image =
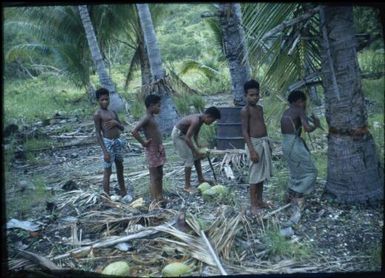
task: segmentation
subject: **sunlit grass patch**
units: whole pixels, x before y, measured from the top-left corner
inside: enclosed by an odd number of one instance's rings
[[[93,107],[89,105],[85,91],[75,87],[69,81],[58,79],[59,78],[46,80],[42,77],[32,80],[5,82],[4,91],[4,122],[7,123],[15,119],[22,120],[26,123],[31,123],[45,119],[50,119],[56,113],[71,115],[87,115],[92,113]]]
[[[261,239],[262,243],[266,249],[267,253],[270,258],[274,257],[290,259],[302,260],[307,258],[311,256],[311,247],[307,244],[294,241],[286,238],[280,234],[280,228],[278,224],[273,221],[269,221],[266,227],[263,231]]]

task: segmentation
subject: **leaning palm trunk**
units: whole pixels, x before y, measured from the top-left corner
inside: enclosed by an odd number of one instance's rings
[[[160,52],[149,8],[147,4],[136,4],[143,34],[149,60],[153,84],[157,89],[157,94],[161,96],[161,111],[157,119],[161,133],[164,135],[169,135],[172,129],[179,117],[176,111],[174,103],[171,97],[171,89],[165,76],[165,71],[163,68]],[[151,94],[155,92],[153,91],[150,87]]]
[[[356,46],[354,35],[352,7],[326,6],[321,13],[321,28],[323,28],[324,40],[322,63],[323,85],[325,93],[326,119],[329,127],[328,144],[328,163],[326,189],[326,193],[341,202],[354,203],[361,203],[383,199],[383,168],[380,164],[373,139],[368,130],[367,115],[361,84],[360,72],[357,59]]]
[[[242,20],[241,7],[239,3],[226,3],[224,4],[220,4],[220,24],[223,35],[225,55],[226,55],[228,61],[232,84],[232,88],[234,103],[234,105],[239,106],[245,105],[244,92],[243,86],[246,81],[250,79],[251,73],[250,65],[249,65],[244,31],[242,27]]]
[[[119,112],[124,111],[125,106],[123,101],[121,97],[116,93],[115,87],[111,79],[107,73],[105,66],[98,44],[95,33],[89,14],[88,9],[86,5],[82,5],[78,7],[80,15],[87,39],[93,61],[96,67],[99,78],[101,85],[110,91],[110,103],[109,108],[114,111]]]

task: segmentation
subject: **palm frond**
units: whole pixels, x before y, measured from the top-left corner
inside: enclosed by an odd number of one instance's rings
[[[214,78],[215,76],[219,75],[219,72],[215,69],[206,65],[203,64],[197,61],[189,59],[183,62],[181,67],[180,74],[184,75],[188,72],[192,71],[200,74],[204,77],[208,78],[210,80]]]

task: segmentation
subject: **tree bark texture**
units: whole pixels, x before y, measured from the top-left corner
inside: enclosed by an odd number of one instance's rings
[[[326,119],[329,127],[328,142],[328,165],[327,172],[326,193],[340,202],[353,203],[361,203],[379,200],[383,200],[383,167],[379,161],[373,138],[368,130],[367,115],[361,84],[360,72],[357,58],[354,26],[352,10],[352,6],[325,6],[321,19],[321,27],[325,27],[329,43],[324,43],[322,54],[322,76],[325,98]],[[335,80],[338,85],[335,89]]]
[[[160,51],[157,40],[148,4],[136,4],[140,21],[144,37],[145,44],[147,49],[148,56],[150,64],[151,73],[154,81],[165,78],[165,72],[163,68],[162,63]]]
[[[150,63],[149,59],[147,55],[147,51],[145,45],[143,34],[141,31],[141,39],[139,42],[139,48],[141,75],[142,85],[150,84],[151,82],[151,74]]]
[[[88,9],[86,5],[78,5],[79,12],[85,32],[87,40],[90,50],[91,54],[101,85],[105,88],[109,90],[110,94],[110,102],[109,109],[119,112],[124,111],[124,105],[123,101],[120,96],[116,92],[115,87],[110,77],[107,72],[98,44],[96,36],[89,14]]]
[[[161,98],[161,110],[156,120],[162,135],[170,135],[173,127],[179,119],[179,116],[177,112],[172,97],[171,99],[172,89],[168,83],[165,75],[165,71],[163,67],[159,48],[149,8],[147,4],[136,4],[144,39],[146,49],[150,66],[152,81],[150,88],[150,93],[158,94]],[[142,61],[144,66],[145,61]]]
[[[220,24],[223,34],[224,46],[225,54],[227,58],[229,67],[232,84],[232,91],[235,106],[242,106],[246,104],[245,100],[243,87],[245,82],[251,78],[251,69],[248,60],[248,55],[244,31],[242,25],[242,20],[241,7],[239,3],[224,3],[219,5],[220,7]]]

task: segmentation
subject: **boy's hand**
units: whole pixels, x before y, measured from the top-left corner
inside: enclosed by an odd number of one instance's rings
[[[107,120],[104,124],[104,126],[106,129],[110,129],[114,127],[114,126],[118,126],[119,124],[120,123],[116,120],[113,119],[108,121]]]
[[[143,142],[142,146],[145,147],[149,147],[147,146],[151,143],[152,139],[153,138],[149,138],[149,139]]]
[[[259,161],[259,157],[256,151],[255,150],[251,150],[250,153],[250,160],[255,163],[257,163]]]
[[[110,154],[107,152],[105,152],[104,155],[104,161],[109,162],[110,162]]]

